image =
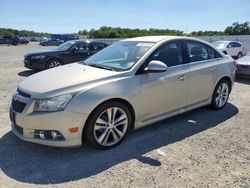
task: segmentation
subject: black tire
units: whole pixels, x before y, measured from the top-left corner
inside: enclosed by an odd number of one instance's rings
[[[229,96],[231,88],[229,81],[225,79],[221,79],[223,80],[219,81],[214,90],[212,97],[211,107],[216,110],[222,109],[227,103]],[[217,92],[220,86],[221,88],[222,84],[226,84],[228,88],[228,93],[226,99],[225,97],[225,102],[222,106],[217,104],[216,99],[217,98],[219,94]]]
[[[58,59],[52,59],[47,62],[46,69],[49,69],[57,67],[63,65],[62,61]]]
[[[237,59],[241,58],[243,56],[242,52],[239,52],[237,56]]]
[[[129,131],[130,129],[131,131],[132,119],[131,112],[130,112],[128,107],[122,103],[114,101],[110,101],[112,102],[107,102],[102,104],[95,109],[90,115],[85,125],[82,136],[83,138],[83,142],[87,142],[85,143],[89,146],[94,147],[97,149],[105,150],[113,148],[121,143],[126,137]],[[95,136],[94,129],[96,122],[100,115],[106,110],[113,107],[120,108],[126,113],[127,117],[127,126],[126,131],[124,135],[118,142],[108,146],[101,145],[97,140]]]

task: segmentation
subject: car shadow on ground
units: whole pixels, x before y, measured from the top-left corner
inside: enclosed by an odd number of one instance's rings
[[[244,76],[246,77],[240,76],[242,77],[237,76],[237,79],[236,77],[235,82],[243,84],[250,85],[250,76],[248,77]]]
[[[238,108],[229,102],[222,110],[215,111],[207,107],[201,108],[160,122],[133,132],[128,137],[122,144],[117,147],[110,150],[100,151],[89,148],[85,146],[78,148],[65,149],[48,147],[25,142],[20,140],[10,132],[6,133],[0,140],[0,168],[7,176],[21,182],[36,184],[54,184],[77,180],[89,177],[95,175],[123,162],[136,158],[139,162],[148,164],[156,167],[162,165],[159,160],[144,156],[146,153],[164,146],[174,143],[218,125],[223,122],[231,118],[238,113]]]
[[[27,77],[32,75],[33,74],[37,73],[39,71],[29,70],[25,70],[18,73],[18,75],[22,77]]]

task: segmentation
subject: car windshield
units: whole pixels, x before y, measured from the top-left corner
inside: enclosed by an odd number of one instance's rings
[[[117,71],[124,71],[129,69],[134,65],[135,65],[140,58],[156,43],[150,42],[126,41],[121,41],[105,48],[89,58],[83,62],[84,64],[101,68],[104,68]]]
[[[55,49],[59,50],[67,50],[73,45],[77,42],[73,41],[69,41],[67,42],[66,42],[60,45]]]
[[[228,44],[228,42],[221,41],[217,41],[212,43],[215,47],[220,48],[225,48]]]

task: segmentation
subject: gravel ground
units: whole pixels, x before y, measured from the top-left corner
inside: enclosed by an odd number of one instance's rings
[[[98,151],[84,146],[80,148],[66,149],[47,147],[21,141],[10,132],[10,124],[8,113],[11,97],[18,83],[34,72],[23,67],[23,55],[30,51],[49,48],[32,43],[24,46],[0,46],[0,166],[0,187],[41,187],[45,186],[54,187],[250,187],[250,80],[244,79],[237,80],[232,91],[229,102],[223,110],[214,111],[206,107],[195,110],[138,130],[132,133],[120,146],[108,151]]]

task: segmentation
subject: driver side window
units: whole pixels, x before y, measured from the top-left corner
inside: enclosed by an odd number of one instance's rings
[[[163,45],[154,52],[151,56],[150,61],[155,60],[156,60],[160,61],[164,63],[169,67],[175,66],[183,64],[183,57],[181,43],[180,41],[171,41],[173,42],[169,42]]]

